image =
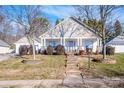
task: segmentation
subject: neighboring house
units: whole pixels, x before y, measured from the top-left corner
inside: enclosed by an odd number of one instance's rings
[[[90,28],[82,22],[77,19],[73,17],[70,17],[66,19],[61,22],[52,29],[49,31],[48,31],[40,36],[41,42],[41,47],[42,45],[41,49],[45,49],[46,47],[50,45],[54,47],[55,46],[59,45],[63,45],[64,46],[66,51],[72,51],[76,50],[77,51],[82,50],[86,50],[86,47],[92,48],[93,52],[96,52],[97,48],[101,46],[101,39],[99,35],[94,30]]]
[[[114,38],[114,39],[107,43],[107,45],[114,47],[115,47],[115,53],[124,53],[124,33],[123,33],[118,36]]]
[[[27,45],[25,46],[30,46],[29,39],[28,41],[27,37],[22,37],[22,38],[18,40],[18,41],[14,43],[16,47],[16,52],[15,50],[16,54],[19,54],[19,50],[20,46]],[[40,48],[40,40],[35,38],[34,44],[35,44],[36,51],[38,51]]]
[[[0,54],[3,54],[10,53],[10,45],[4,41],[2,40],[0,40]]]

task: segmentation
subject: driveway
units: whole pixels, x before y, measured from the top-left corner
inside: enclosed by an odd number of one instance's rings
[[[3,61],[8,59],[12,57],[10,54],[0,54],[0,61]]]

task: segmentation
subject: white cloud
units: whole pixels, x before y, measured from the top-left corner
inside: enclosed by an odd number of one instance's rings
[[[71,16],[74,16],[76,13],[75,9],[71,6],[46,6],[44,10],[43,11],[44,13],[50,16],[51,14],[51,17],[54,16],[58,18],[63,18]]]

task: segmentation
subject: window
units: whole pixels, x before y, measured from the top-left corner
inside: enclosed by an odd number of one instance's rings
[[[67,41],[66,46],[71,47],[75,47],[76,46],[76,42],[74,41]]]
[[[49,41],[49,44],[47,44],[54,47],[60,44],[60,42],[58,41]]]

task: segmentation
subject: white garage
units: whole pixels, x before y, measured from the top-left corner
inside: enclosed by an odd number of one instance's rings
[[[19,54],[19,50],[20,46],[26,45],[27,46],[31,45],[30,44],[28,39],[26,38],[28,37],[22,37],[22,38],[18,40],[18,41],[14,43],[16,47],[16,51],[15,51],[17,55]],[[34,43],[35,45],[35,46],[37,52],[41,47],[40,46],[40,40],[36,38],[35,39]]]
[[[114,47],[115,47],[115,53],[124,53],[124,34],[122,34],[118,36],[109,42],[107,45]]]
[[[0,54],[5,54],[10,52],[10,45],[2,40],[0,40]]]

